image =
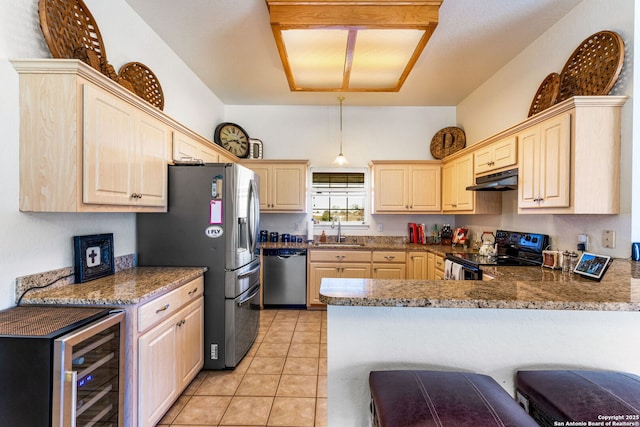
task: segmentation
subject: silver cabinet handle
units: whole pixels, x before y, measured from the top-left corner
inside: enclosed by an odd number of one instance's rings
[[[395,256],[385,256],[383,257],[389,261],[393,260],[394,258],[395,260]]]
[[[194,288],[194,289],[188,292],[189,297],[190,296],[197,292],[198,288]]]
[[[163,307],[156,310],[156,313],[159,313],[167,310],[170,306],[170,304],[167,304],[163,306]]]

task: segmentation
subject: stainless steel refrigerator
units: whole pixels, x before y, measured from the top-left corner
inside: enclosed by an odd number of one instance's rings
[[[204,275],[205,286],[204,290],[205,322],[204,329],[205,369],[234,368],[245,355],[255,340],[259,326],[260,264],[257,249],[259,222],[259,181],[254,172],[240,165],[228,164],[183,165],[169,166],[168,213],[138,213],[136,226],[138,266],[204,266],[208,268]]]

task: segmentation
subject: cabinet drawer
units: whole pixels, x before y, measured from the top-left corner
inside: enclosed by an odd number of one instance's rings
[[[378,263],[390,262],[391,263],[406,263],[406,252],[402,251],[373,251],[372,254],[372,261]]]
[[[203,277],[200,277],[190,282],[159,297],[149,302],[144,304],[138,308],[138,331],[141,332],[147,329],[153,325],[169,317],[173,314],[181,307],[191,300],[203,294]]]
[[[310,261],[333,262],[371,262],[371,251],[347,250],[348,251],[328,250],[312,250],[309,254]]]
[[[444,271],[444,258],[441,256],[435,256],[435,266],[436,270]]]

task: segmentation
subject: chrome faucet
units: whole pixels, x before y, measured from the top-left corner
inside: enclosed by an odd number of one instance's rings
[[[341,243],[346,240],[346,236],[343,236],[341,230],[341,219],[339,215],[338,218],[338,228],[337,232],[336,241],[337,243]],[[332,223],[331,228],[334,228],[335,226],[335,218],[334,216]]]

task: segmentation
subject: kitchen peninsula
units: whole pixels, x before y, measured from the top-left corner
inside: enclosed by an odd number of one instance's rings
[[[431,369],[471,371],[493,376],[511,395],[515,393],[513,377],[517,369],[557,368],[561,367],[618,370],[640,374],[640,342],[635,338],[640,327],[640,264],[626,260],[615,260],[602,281],[596,282],[560,272],[533,267],[498,267],[489,272],[495,281],[441,281],[350,279],[326,279],[322,282],[320,300],[328,304],[328,389],[329,425],[370,426],[368,379],[370,370],[395,369]]]

